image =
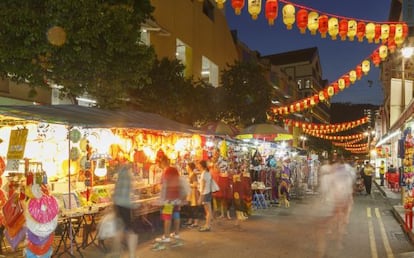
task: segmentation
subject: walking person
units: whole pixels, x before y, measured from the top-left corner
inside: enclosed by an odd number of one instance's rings
[[[211,206],[212,198],[211,185],[212,177],[207,165],[207,162],[204,160],[200,160],[202,161],[197,162],[197,170],[202,171],[200,179],[200,196],[199,203],[200,203],[204,206],[205,216],[205,224],[198,230],[201,232],[206,232],[211,230],[212,210],[212,204]]]
[[[179,233],[180,227],[180,211],[181,205],[183,201],[182,191],[180,181],[180,176],[178,170],[174,167],[170,165],[170,161],[168,157],[163,154],[159,159],[159,165],[163,170],[163,174],[161,180],[161,189],[160,200],[162,205],[161,212],[161,218],[163,222],[164,232],[163,236],[155,240],[158,242],[166,243],[171,242],[171,238],[180,239]],[[173,228],[173,232],[171,232],[172,224],[174,222]],[[184,195],[184,200],[186,197]]]
[[[129,252],[129,258],[135,258],[136,249],[138,242],[138,237],[137,228],[135,225],[134,221],[131,217],[131,209],[135,208],[133,201],[135,197],[131,195],[134,193],[133,183],[134,183],[132,172],[133,167],[132,163],[125,163],[120,166],[118,172],[118,179],[115,186],[113,197],[114,207],[117,217],[121,219],[123,227],[118,231],[117,235],[114,239],[114,249],[115,253],[119,253],[121,256],[121,241],[125,233],[126,234],[128,250]]]
[[[362,171],[363,173],[364,183],[367,195],[371,195],[372,179],[372,175],[373,177],[374,170],[373,166],[368,162],[370,161],[366,161],[365,165]]]

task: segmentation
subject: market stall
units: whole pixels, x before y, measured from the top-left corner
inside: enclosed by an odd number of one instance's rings
[[[203,155],[200,132],[190,126],[178,123],[155,114],[133,111],[110,111],[71,105],[59,105],[57,106],[0,106],[0,140],[0,157],[4,164],[2,180],[5,196],[10,197],[17,192],[24,201],[28,199],[28,189],[30,185],[39,185],[46,189],[57,200],[59,212],[59,223],[62,227],[62,237],[72,238],[80,228],[84,229],[94,223],[100,211],[111,204],[112,189],[117,178],[117,164],[127,160],[134,163],[134,175],[137,180],[140,208],[134,212],[138,216],[159,210],[157,203],[161,171],[154,165],[157,153],[162,152],[168,155],[179,169],[183,170],[187,161],[201,159]],[[77,251],[81,251],[80,247],[85,247],[95,240],[88,230],[84,230],[84,237],[80,243],[70,240],[70,247],[65,246],[62,250],[73,254],[73,242]],[[78,223],[72,224],[75,218]]]

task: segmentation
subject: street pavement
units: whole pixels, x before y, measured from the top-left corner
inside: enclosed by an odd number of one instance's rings
[[[316,247],[321,239],[317,232],[324,223],[317,214],[314,203],[318,196],[310,194],[302,198],[292,199],[290,208],[272,206],[267,209],[254,210],[253,215],[238,225],[236,219],[214,219],[211,232],[199,232],[195,229],[183,228],[180,234],[184,245],[176,247],[169,246],[163,251],[152,251],[153,240],[162,233],[159,230],[140,235],[140,242],[135,257],[146,258],[156,257],[171,258],[222,258],[240,258],[249,257],[312,258],[316,257],[333,258],[351,257],[355,258],[414,257],[414,249],[409,235],[413,233],[404,231],[404,214],[400,201],[400,193],[395,193],[374,183],[372,196],[356,195],[354,199],[354,204],[346,234],[340,245],[336,245],[334,232],[327,232],[322,241],[328,245],[323,256],[319,255]],[[81,251],[84,257],[111,257],[110,255],[93,246]],[[74,253],[74,257],[80,257],[79,253]],[[128,257],[125,252],[123,257]],[[110,240],[106,244],[110,246]],[[62,257],[71,257],[67,255]]]

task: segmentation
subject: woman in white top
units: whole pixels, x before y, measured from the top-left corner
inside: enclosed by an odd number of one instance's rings
[[[201,174],[200,181],[200,196],[199,203],[203,205],[204,206],[205,216],[205,225],[200,228],[199,231],[201,232],[205,232],[210,231],[210,229],[212,214],[211,199],[212,201],[211,183],[212,177],[207,165],[207,161],[203,160],[198,162],[197,163],[196,165],[198,170],[202,172]]]

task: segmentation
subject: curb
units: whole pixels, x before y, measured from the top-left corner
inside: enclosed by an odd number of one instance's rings
[[[414,235],[412,231],[406,225],[405,221],[404,212],[400,212],[398,211],[396,206],[393,205],[392,208],[392,212],[395,218],[398,222],[411,243],[414,244]],[[379,191],[381,192],[384,197],[387,197],[387,195],[383,188],[380,187],[376,181],[375,179],[374,182],[374,183]]]

